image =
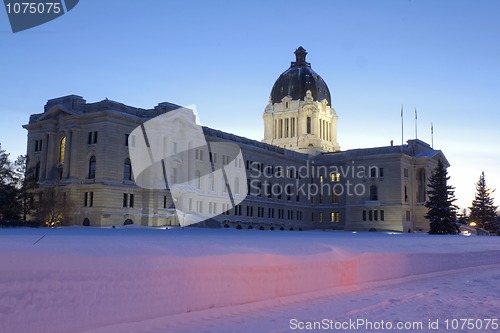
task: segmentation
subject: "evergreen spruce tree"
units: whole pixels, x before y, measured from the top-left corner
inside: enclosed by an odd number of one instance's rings
[[[429,210],[425,217],[430,221],[430,227],[429,234],[457,234],[458,230],[456,223],[456,207],[453,203],[456,199],[454,196],[454,187],[447,184],[447,183],[450,178],[446,169],[439,159],[438,165],[429,180],[429,188],[428,192],[429,200],[424,204]]]
[[[470,207],[470,221],[476,223],[477,227],[479,227],[492,232],[497,231],[496,220],[497,216],[496,211],[498,207],[494,205],[494,201],[491,195],[494,192],[486,186],[485,175],[483,171],[480,177],[478,183],[476,183],[476,193],[475,198],[472,203],[472,207]]]

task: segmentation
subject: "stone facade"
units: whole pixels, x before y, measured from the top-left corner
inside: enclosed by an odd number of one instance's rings
[[[301,230],[309,229],[427,231],[430,225],[424,217],[427,211],[425,206],[428,179],[439,160],[449,166],[442,152],[419,140],[410,140],[404,145],[341,151],[337,139],[337,115],[330,103],[330,95],[325,83],[317,75],[317,101],[310,88],[315,85],[306,80],[305,85],[298,90],[294,82],[279,81],[280,87],[273,87],[273,94],[281,100],[275,101],[271,99],[264,112],[264,141],[260,142],[210,128],[202,128],[207,142],[226,142],[239,145],[243,158],[232,160],[223,155],[215,162],[221,165],[232,163],[246,172],[248,184],[234,184],[232,195],[244,200],[233,208],[222,201],[229,184],[212,184],[207,177],[196,179],[196,160],[203,157],[197,156],[180,170],[172,170],[197,183],[194,187],[209,189],[202,201],[195,194],[182,203],[183,210],[192,213],[209,210],[219,214],[199,225],[244,229]],[[180,106],[163,102],[151,109],[141,109],[108,100],[88,104],[81,96],[72,95],[49,100],[40,114],[33,114],[25,127],[28,131],[27,155],[40,185],[37,191],[41,196],[45,188],[56,188],[65,195],[63,204],[72,207],[65,221],[70,224],[96,226],[109,226],[133,223],[145,226],[180,225],[168,188],[146,189],[135,184],[129,150],[135,149],[135,137],[130,133],[145,122]],[[164,144],[179,151],[190,150],[189,145],[179,133],[178,140]],[[292,63],[291,70],[295,70],[298,65],[310,68],[310,64],[305,62],[305,50],[299,48],[296,62]],[[288,83],[294,96],[279,96]]]

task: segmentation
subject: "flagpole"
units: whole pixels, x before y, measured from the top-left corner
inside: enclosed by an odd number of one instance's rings
[[[434,148],[434,133],[433,124],[431,121],[431,146],[433,150]]]
[[[415,139],[418,139],[418,132],[417,128],[418,130],[417,119],[417,110],[415,106]]]
[[[403,115],[404,111],[403,110],[403,104],[401,104],[401,140],[402,138],[401,142],[401,146],[403,146],[404,142],[404,124]]]

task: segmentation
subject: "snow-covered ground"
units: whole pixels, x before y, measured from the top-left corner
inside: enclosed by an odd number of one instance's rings
[[[500,237],[431,236],[423,234],[397,234],[306,231],[301,232],[240,230],[118,228],[114,229],[80,228],[55,229],[0,229],[0,332],[293,332],[298,331],[459,332],[474,331],[499,332],[500,310]],[[414,326],[407,330],[396,327],[403,324]],[[306,329],[316,324],[317,330]]]

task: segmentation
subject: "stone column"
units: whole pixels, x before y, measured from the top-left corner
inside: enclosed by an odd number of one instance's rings
[[[71,132],[71,138],[70,155],[70,159],[69,172],[68,170],[69,177],[76,178],[77,178],[78,172],[77,173],[78,167],[78,144],[80,137],[80,130],[76,129],[72,129]]]
[[[48,145],[48,134],[45,133],[43,137],[42,147],[40,148],[41,150],[40,170],[39,176],[39,180],[41,181],[45,180],[46,176],[46,165],[47,161]]]
[[[45,173],[45,179],[50,179],[52,175],[52,173],[54,169],[54,160],[55,162],[54,156],[55,132],[51,132],[47,134],[47,150],[46,154]]]

